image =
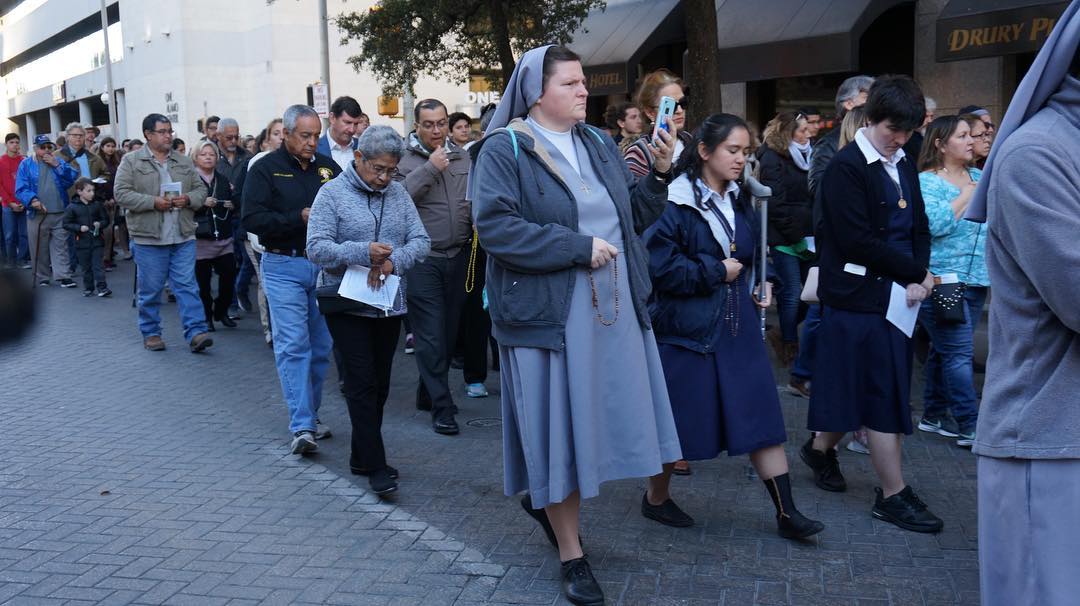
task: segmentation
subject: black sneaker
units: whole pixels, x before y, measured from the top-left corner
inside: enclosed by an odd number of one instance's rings
[[[800,457],[815,473],[815,484],[821,489],[833,492],[841,492],[846,490],[846,481],[840,470],[836,449],[831,449],[826,454],[813,448],[813,438],[812,436],[800,450]]]
[[[906,486],[902,491],[885,499],[881,488],[875,486],[876,501],[871,514],[876,518],[896,525],[904,529],[916,532],[929,533],[937,533],[943,529],[943,521],[928,510],[927,506],[919,499],[910,486]]]
[[[82,296],[86,297],[90,297],[94,295],[94,290],[92,289],[87,289],[83,291]]]
[[[61,288],[73,288],[77,286],[73,280],[67,278],[59,280],[59,284]]]
[[[967,430],[959,430],[957,438],[956,445],[965,448],[971,448],[976,438],[976,432],[974,428]]]
[[[561,563],[561,571],[562,589],[565,597],[570,603],[581,606],[600,606],[605,603],[602,590],[592,573],[589,565],[585,556],[574,559]]]
[[[687,514],[676,505],[673,500],[669,498],[659,505],[653,505],[648,501],[647,492],[643,495],[641,507],[642,515],[647,518],[654,520],[666,525],[674,527],[689,527],[694,525],[694,521],[692,517]]]
[[[110,297],[113,293],[109,288],[105,287],[106,288],[101,288],[97,290],[96,295],[98,297]]]
[[[959,434],[959,429],[955,420],[950,417],[934,418],[924,417],[918,422],[918,429],[925,432],[937,434],[949,438],[956,438]]]
[[[50,285],[50,281],[48,280],[42,280],[38,282],[38,286],[45,287]]]

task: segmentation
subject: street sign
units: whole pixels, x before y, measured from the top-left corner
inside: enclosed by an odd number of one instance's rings
[[[327,84],[312,84],[312,105],[315,110],[320,116],[325,118],[329,116],[329,110],[330,106],[328,88]]]

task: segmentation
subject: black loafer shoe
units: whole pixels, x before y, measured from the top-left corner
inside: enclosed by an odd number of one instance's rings
[[[233,318],[227,316],[219,320],[222,325],[229,328],[233,328],[237,327],[237,324]]]
[[[592,573],[589,565],[585,556],[561,563],[562,590],[567,600],[573,604],[584,606],[600,606],[605,603],[602,590]]]
[[[875,487],[876,501],[872,511],[873,517],[896,525],[901,528],[915,532],[928,533],[936,533],[941,531],[943,527],[943,521],[928,510],[928,508],[913,491],[910,486],[906,486],[902,491],[887,498],[883,498],[883,492],[880,487]]]
[[[350,470],[352,474],[357,475],[368,476],[373,475],[371,471],[350,465]],[[397,469],[388,465],[385,468],[385,469],[390,479],[395,480],[399,479],[399,473]]]
[[[823,490],[834,492],[842,492],[846,490],[846,481],[840,470],[836,449],[831,449],[826,454],[813,448],[813,437],[800,449],[800,457],[814,472],[816,485]]]
[[[388,470],[384,469],[373,473],[368,476],[369,480],[369,485],[372,491],[379,496],[384,496],[392,493],[398,491],[398,483],[389,475]]]
[[[647,492],[643,496],[641,510],[644,517],[654,520],[666,525],[674,527],[689,527],[694,525],[693,518],[680,509],[670,498],[666,500],[660,505],[653,505],[648,503]]]
[[[436,433],[444,435],[455,435],[459,433],[459,427],[453,416],[447,416],[449,417],[434,419],[433,422],[433,428]]]

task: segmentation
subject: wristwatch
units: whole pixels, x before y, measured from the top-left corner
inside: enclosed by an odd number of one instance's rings
[[[671,169],[664,173],[659,172],[655,167],[652,170],[652,176],[665,185],[669,185],[672,181],[674,176],[674,171]]]

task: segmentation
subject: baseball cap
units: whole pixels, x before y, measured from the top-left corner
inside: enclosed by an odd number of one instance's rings
[[[35,146],[44,145],[55,145],[48,134],[40,134],[35,137],[33,143]]]

